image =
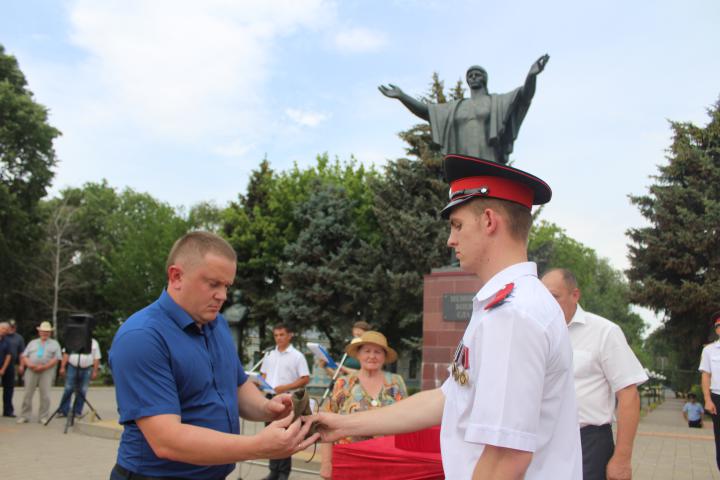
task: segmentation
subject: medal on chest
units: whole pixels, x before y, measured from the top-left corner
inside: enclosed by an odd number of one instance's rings
[[[462,386],[468,385],[469,380],[469,370],[470,366],[469,359],[469,349],[465,346],[461,340],[456,349],[451,367],[451,373],[454,380]]]

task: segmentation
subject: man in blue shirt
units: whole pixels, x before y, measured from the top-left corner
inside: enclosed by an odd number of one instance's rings
[[[692,393],[688,393],[688,401],[683,408],[683,417],[688,423],[688,427],[693,428],[703,428],[703,423],[704,409],[702,405],[696,402],[696,395]]]
[[[120,423],[124,426],[116,464],[111,474],[111,480],[131,478],[184,478],[223,479],[234,469],[234,462],[259,458],[284,458],[310,445],[318,438],[314,435],[305,440],[310,424],[291,418],[292,402],[289,395],[279,395],[268,401],[246,377],[237,355],[227,322],[219,313],[236,273],[236,257],[231,245],[216,235],[205,232],[191,232],[178,240],[171,250],[167,264],[168,286],[157,301],[133,315],[120,327],[112,343],[109,360],[115,382]],[[239,436],[239,416],[256,421],[273,421],[255,436]]]

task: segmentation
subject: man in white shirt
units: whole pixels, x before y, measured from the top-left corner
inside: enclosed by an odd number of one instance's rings
[[[451,362],[451,375],[441,388],[422,392],[385,408],[343,416],[324,413],[318,415],[324,442],[352,435],[377,435],[409,432],[441,424],[441,452],[445,477],[452,480],[487,479],[549,479],[580,480],[582,474],[580,442],[573,383],[572,352],[561,309],[537,277],[536,264],[527,261],[527,240],[532,221],[531,206],[547,203],[552,195],[549,186],[540,179],[518,169],[470,157],[449,154],[445,159],[445,173],[450,185],[450,202],[440,214],[451,221],[448,246],[454,249],[462,269],[476,274],[484,284],[473,300],[473,313],[469,324]]]
[[[79,391],[81,395],[76,394],[73,404],[74,417],[81,417],[84,404],[90,380],[97,378],[100,360],[102,357],[97,339],[91,338],[91,349],[90,353],[72,353],[68,354],[64,348],[59,372],[61,376],[65,378],[65,383],[63,395],[60,403],[58,417],[64,417],[70,415],[70,405],[71,397],[74,392]]]
[[[648,378],[642,366],[628,344],[619,326],[600,316],[584,311],[578,303],[581,293],[574,275],[569,269],[552,269],[542,277],[542,281],[561,306],[567,323],[574,354],[574,374],[583,456],[583,480],[631,479],[632,473],[631,459],[634,439],[639,420],[640,402],[637,386],[645,382]],[[612,422],[617,398],[617,445],[613,445]]]
[[[293,334],[289,326],[282,324],[278,324],[273,329],[273,334],[276,346],[264,359],[260,370],[269,385],[274,389],[277,394],[288,392],[305,386],[309,381],[309,372],[306,358],[291,345]],[[263,480],[286,480],[289,476],[291,469],[291,457],[281,459],[269,460],[270,474]]]
[[[705,408],[711,415],[713,423],[716,452],[716,464],[720,471],[720,417],[718,414],[718,406],[720,406],[720,310],[712,315],[711,319],[715,332],[719,339],[705,346],[702,351],[699,369],[701,373],[701,380],[705,403]]]

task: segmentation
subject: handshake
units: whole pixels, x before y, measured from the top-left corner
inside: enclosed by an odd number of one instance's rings
[[[344,426],[351,417],[330,413],[324,413],[313,414],[309,397],[306,390],[302,389],[292,394],[280,394],[267,401],[265,408],[268,416],[275,420],[270,423],[258,434],[256,443],[258,447],[257,458],[279,459],[288,457],[307,448],[318,441],[325,443],[333,442],[347,435]]]

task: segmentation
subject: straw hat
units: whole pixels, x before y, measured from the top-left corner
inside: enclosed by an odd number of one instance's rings
[[[51,332],[54,330],[51,324],[47,321],[43,321],[37,329],[39,331],[47,331]]]
[[[357,358],[357,352],[362,345],[369,344],[375,345],[383,348],[386,354],[385,364],[391,364],[397,360],[397,352],[388,346],[387,339],[382,333],[375,331],[366,331],[361,337],[353,339],[353,340],[346,348],[346,353],[352,357]]]

